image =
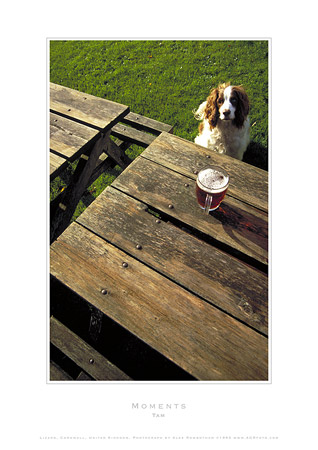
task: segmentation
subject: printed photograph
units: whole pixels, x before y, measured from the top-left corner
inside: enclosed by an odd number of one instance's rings
[[[65,40],[53,39],[48,42],[48,79],[49,239],[49,303],[48,382],[127,383],[270,382],[269,249],[270,171],[270,40]]]

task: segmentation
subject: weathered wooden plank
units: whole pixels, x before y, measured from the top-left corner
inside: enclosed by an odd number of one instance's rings
[[[268,227],[267,214],[227,195],[218,210],[207,215],[198,206],[195,193],[195,181],[140,156],[113,182],[113,186],[155,209],[159,210],[204,233],[240,252],[264,264],[268,264]]]
[[[77,220],[80,223],[119,248],[150,266],[203,298],[258,330],[267,334],[268,314],[267,308],[268,300],[268,280],[266,275],[187,233],[169,223],[159,221],[152,215],[148,213],[144,204],[111,187],[107,188]]]
[[[152,143],[156,136],[137,130],[135,128],[126,126],[121,124],[116,124],[112,129],[112,135],[118,138],[124,140],[128,140],[132,144],[140,145],[145,148]]]
[[[158,135],[164,131],[170,133],[173,131],[173,126],[138,114],[131,112],[126,115],[122,122],[128,124],[137,129],[141,130]]]
[[[52,361],[50,363],[50,381],[71,381],[72,379],[65,371],[58,366]]]
[[[93,142],[94,138],[96,139],[99,133],[99,131],[66,118],[50,112],[50,149],[73,162],[85,149],[87,144]]]
[[[219,165],[226,169],[230,175],[230,180],[229,193],[235,197],[256,207],[264,211],[268,211],[268,173],[258,168],[225,155],[221,155],[215,152],[173,135],[164,132],[142,153],[142,157],[150,159],[172,169],[193,179],[197,179],[194,172],[199,170],[209,164],[214,164]]]
[[[55,178],[59,173],[67,167],[68,161],[68,160],[51,152],[50,153],[50,178],[51,180]]]
[[[50,82],[50,108],[52,111],[64,116],[72,118],[82,123],[97,127],[98,129],[106,131],[113,127],[115,123],[129,113],[129,108],[127,106],[81,92],[62,86]]]
[[[267,364],[267,339],[255,331],[219,310],[108,243],[77,223],[73,223],[68,228],[51,247],[51,274],[90,303],[198,379],[205,380],[268,380]]]
[[[52,180],[62,172],[67,166],[68,161],[73,162],[95,142],[98,136],[99,131],[81,124],[77,123],[72,120],[65,118],[53,113],[50,113],[50,179]]]
[[[51,342],[80,367],[96,380],[131,380],[128,376],[104,357],[55,318],[51,316],[50,323],[50,338]]]

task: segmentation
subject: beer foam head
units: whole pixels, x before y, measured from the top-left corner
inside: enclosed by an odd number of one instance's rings
[[[229,176],[225,171],[220,168],[215,166],[211,166],[200,171],[198,175],[197,182],[200,188],[206,191],[213,193],[222,192],[227,186],[229,182]]]

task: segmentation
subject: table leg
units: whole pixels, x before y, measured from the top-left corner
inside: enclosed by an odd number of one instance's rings
[[[58,198],[56,201],[52,201],[50,207],[50,244],[66,229],[71,220],[77,205],[86,188],[97,163],[99,157],[104,150],[110,146],[110,130],[106,134],[102,133],[100,137],[91,148],[90,150],[81,156],[71,181],[69,185]]]
[[[118,146],[115,142],[110,139],[108,143],[109,144],[106,151],[105,151],[107,155],[111,157],[122,169],[125,169],[132,161],[125,153],[125,151]]]

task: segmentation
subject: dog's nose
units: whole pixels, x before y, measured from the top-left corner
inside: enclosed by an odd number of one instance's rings
[[[224,110],[223,113],[225,117],[229,116],[230,114],[230,110]]]

